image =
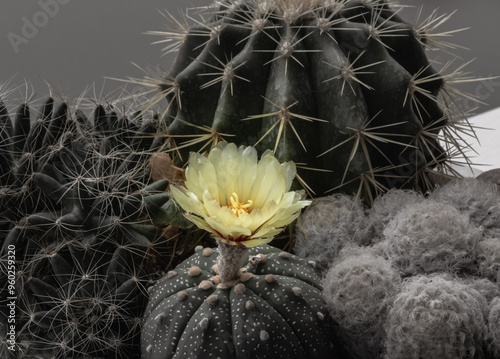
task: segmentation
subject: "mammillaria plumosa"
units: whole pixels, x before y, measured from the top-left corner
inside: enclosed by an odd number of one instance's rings
[[[414,276],[404,282],[402,290],[396,297],[388,315],[386,323],[387,336],[385,341],[386,353],[386,358],[407,358],[411,359],[426,358],[473,358],[482,357],[482,345],[487,332],[479,294],[473,289],[465,286],[447,275],[437,274],[429,276]]]

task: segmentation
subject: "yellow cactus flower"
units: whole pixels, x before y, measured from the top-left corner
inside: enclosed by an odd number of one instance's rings
[[[259,161],[256,149],[252,147],[238,147],[234,144],[220,143],[209,152],[208,156],[191,152],[186,173],[186,180],[183,186],[171,188],[174,198],[183,209],[187,218],[201,228],[210,232],[213,237],[225,243],[234,245],[241,244],[248,248],[270,242],[274,236],[282,231],[283,227],[297,218],[302,208],[309,205],[311,201],[303,200],[301,191],[289,191],[296,172],[294,162],[280,163],[274,156],[272,151],[266,151]]]

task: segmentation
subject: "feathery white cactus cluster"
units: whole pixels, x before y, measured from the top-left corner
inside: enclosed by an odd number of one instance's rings
[[[345,208],[349,199],[338,195],[319,200],[305,211],[297,237],[295,251],[310,260],[319,260],[324,266],[317,268],[323,275],[324,297],[332,316],[338,323],[338,333],[348,339],[342,341],[347,351],[355,358],[428,358],[433,359],[450,358],[497,357],[500,352],[498,309],[500,290],[498,275],[500,268],[500,243],[497,235],[500,225],[496,219],[496,211],[500,203],[500,193],[496,185],[476,179],[461,179],[449,182],[427,196],[401,190],[393,190],[378,198],[371,208],[359,208],[353,196],[350,208]],[[368,239],[361,243],[356,236],[345,236],[362,229]],[[326,208],[344,208],[343,216]],[[317,241],[321,251],[311,251]]]

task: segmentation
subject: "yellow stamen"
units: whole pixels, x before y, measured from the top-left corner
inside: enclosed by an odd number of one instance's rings
[[[243,213],[249,213],[249,207],[253,206],[253,201],[248,199],[247,204],[240,202],[239,201],[238,195],[234,192],[233,192],[231,197],[230,198],[231,204],[229,207],[237,217]]]

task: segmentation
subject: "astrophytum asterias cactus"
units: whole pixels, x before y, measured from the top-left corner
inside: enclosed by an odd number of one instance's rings
[[[192,153],[186,173],[185,187],[171,189],[175,198],[191,220],[201,228],[206,229],[217,241],[219,250],[203,249],[171,271],[152,288],[142,335],[142,351],[144,358],[204,358],[210,355],[223,358],[274,357],[279,356],[291,358],[323,358],[330,354],[330,341],[319,279],[314,272],[313,264],[264,244],[296,218],[302,208],[311,203],[302,199],[299,193],[289,190],[296,170],[292,163],[281,163],[268,151],[258,161],[256,149],[249,147],[237,147],[233,144],[221,143],[206,156]]]

